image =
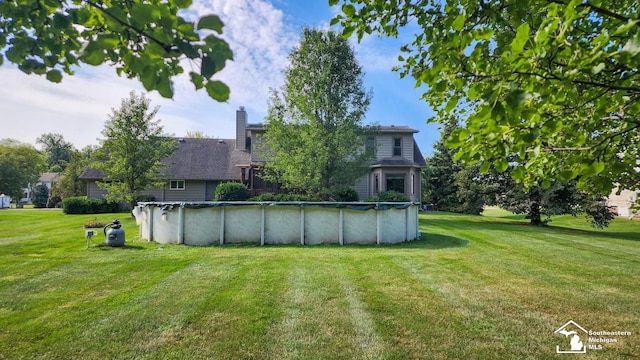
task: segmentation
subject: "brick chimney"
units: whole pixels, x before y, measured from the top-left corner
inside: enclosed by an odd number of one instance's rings
[[[236,149],[244,151],[247,150],[246,132],[247,122],[247,114],[244,108],[244,106],[240,106],[236,113]]]

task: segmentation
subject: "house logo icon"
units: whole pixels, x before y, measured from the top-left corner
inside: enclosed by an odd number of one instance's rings
[[[586,345],[582,342],[581,336],[588,335],[588,331],[578,324],[572,320],[571,320],[556,330],[555,329],[554,334],[558,334],[563,335],[569,341],[566,341],[564,346],[556,345],[556,353],[574,353],[572,354],[581,353],[586,353]]]

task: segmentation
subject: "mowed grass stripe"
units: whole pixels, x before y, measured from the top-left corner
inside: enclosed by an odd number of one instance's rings
[[[370,316],[363,307],[352,285],[344,266],[345,257],[339,253],[332,256],[311,257],[303,262],[297,260],[289,270],[288,289],[280,305],[283,316],[270,332],[275,339],[269,358],[278,359],[293,359],[311,353],[315,354],[318,358],[349,359],[370,359],[379,358],[383,348],[381,341],[377,336]]]
[[[93,247],[88,251],[81,226],[86,218],[50,212],[12,210],[0,214],[0,359],[92,359],[115,358],[163,359],[277,359],[284,358],[339,359],[474,358],[478,359],[555,358],[555,346],[565,341],[552,332],[571,318],[591,330],[635,330],[640,328],[639,267],[640,222],[615,221],[607,231],[592,231],[578,219],[561,217],[548,228],[527,227],[521,219],[427,213],[419,216],[423,240],[392,246],[263,246],[190,247],[139,242],[134,221],[122,214],[99,215],[97,220],[108,222],[119,216],[124,223],[129,247],[118,249]],[[580,358],[640,358],[640,337],[631,336]]]

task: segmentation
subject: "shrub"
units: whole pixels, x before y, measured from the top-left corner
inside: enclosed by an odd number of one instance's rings
[[[53,196],[49,198],[46,205],[47,208],[57,208],[61,207],[62,200],[61,197],[57,196]]]
[[[262,202],[265,201],[275,201],[275,195],[271,193],[264,193],[253,197],[248,200],[250,201]]]
[[[119,203],[112,201],[108,201],[105,199],[89,199],[83,196],[84,197],[70,197],[63,200],[63,212],[67,214],[89,214],[106,213],[119,212]]]
[[[357,191],[353,188],[349,186],[343,186],[334,190],[331,196],[335,201],[344,202],[350,202],[359,201],[359,195]]]
[[[249,201],[263,201],[286,202],[313,201],[318,201],[320,200],[319,196],[303,194],[288,193],[274,194],[269,193],[265,193],[251,198]]]
[[[33,202],[34,208],[44,208],[46,207],[49,196],[49,190],[47,186],[42,184],[37,186],[34,189],[34,197]]]
[[[234,182],[226,182],[218,185],[215,190],[214,201],[246,201],[249,197],[249,192],[243,184]]]
[[[366,201],[369,202],[406,202],[410,201],[408,197],[400,193],[393,191],[384,191],[386,192],[381,192],[376,196],[367,199]]]
[[[83,227],[86,228],[103,228],[107,225],[98,221],[97,222],[97,218],[92,219],[94,220],[89,220],[85,222]]]
[[[320,201],[319,196],[317,196],[306,194],[284,193],[282,194],[277,194],[275,197],[275,201],[286,202],[311,201]]]

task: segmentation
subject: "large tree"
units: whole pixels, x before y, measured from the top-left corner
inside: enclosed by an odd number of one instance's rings
[[[15,140],[9,139],[4,139],[0,141],[0,193],[19,199],[23,197],[23,191],[31,184],[35,184],[38,180],[40,173],[45,169],[43,156],[33,146],[21,143]]]
[[[525,189],[521,183],[516,183],[509,175],[510,169],[503,174],[498,174],[493,170],[483,177],[483,181],[493,181],[498,184],[495,195],[496,204],[508,211],[518,214],[525,214],[532,225],[543,225],[551,220],[551,216],[560,215],[574,215],[583,214],[590,221],[593,227],[605,228],[614,217],[602,199],[588,194],[576,187],[576,181],[571,181],[567,183],[555,181],[548,187],[535,186]]]
[[[219,101],[227,101],[230,89],[222,82],[212,79],[212,75],[224,68],[226,60],[232,60],[232,53],[227,43],[210,31],[204,35],[202,30],[211,30],[218,34],[222,33],[223,24],[217,15],[202,16],[196,23],[188,21],[177,12],[191,5],[192,0],[73,0],[69,1],[37,0],[28,1],[4,0],[0,3],[0,66],[5,59],[16,64],[24,73],[44,75],[52,82],[60,82],[64,73],[71,75],[79,64],[98,65],[105,63],[115,65],[117,74],[139,79],[147,90],[156,90],[164,97],[173,97],[172,78],[188,69],[197,69],[189,73],[196,90],[205,87],[210,97]]]
[[[440,140],[434,144],[433,153],[426,158],[426,167],[423,169],[422,174],[425,180],[425,186],[424,191],[428,192],[428,201],[433,204],[436,210],[443,211],[453,211],[457,204],[457,195],[456,174],[461,170],[462,165],[453,161],[455,150],[448,148],[445,144],[446,139],[457,126],[457,119],[451,119],[442,127]]]
[[[428,201],[432,203],[436,210],[470,214],[478,214],[482,213],[488,195],[493,194],[495,185],[482,179],[483,175],[479,171],[479,166],[462,164],[454,161],[457,151],[446,146],[446,140],[454,130],[458,128],[458,119],[450,118],[443,126],[440,139],[434,146],[433,153],[426,160],[427,165],[423,171],[425,190],[428,194]]]
[[[345,37],[355,33],[360,40],[365,34],[376,33],[388,36],[400,36],[403,27],[415,35],[401,50],[399,71],[401,76],[413,76],[418,86],[427,85],[423,97],[436,111],[435,120],[445,121],[450,114],[461,114],[467,125],[452,134],[449,145],[459,148],[459,158],[480,165],[485,172],[492,162],[500,172],[509,167],[508,157],[517,153],[517,166],[511,173],[514,178],[529,185],[539,184],[548,187],[556,180],[578,180],[580,186],[598,193],[608,193],[617,182],[623,188],[636,189],[640,188],[640,174],[636,169],[640,160],[640,58],[640,3],[636,0],[500,0],[496,1],[452,0],[385,1],[381,0],[328,0],[331,5],[341,5],[342,12],[332,20],[332,24],[341,23]]]
[[[370,101],[370,96],[363,87],[363,72],[356,60],[353,51],[345,39],[335,32],[304,28],[299,46],[293,49],[289,56],[290,65],[284,70],[285,82],[281,89],[272,91],[267,119],[266,146],[271,156],[266,165],[267,177],[276,180],[289,189],[324,196],[342,186],[351,185],[367,171],[367,167],[373,152],[364,150],[366,138],[363,128],[363,120]]]
[[[94,167],[104,173],[107,177],[98,184],[107,190],[111,199],[126,201],[133,207],[137,198],[143,190],[162,184],[162,170],[165,165],[161,161],[171,155],[176,148],[177,144],[172,138],[164,136],[160,120],[153,120],[159,108],[149,109],[150,102],[143,94],[138,96],[132,91],[129,98],[123,99],[119,109],[113,109],[102,133],[105,138],[101,142],[102,146],[101,153],[96,155],[99,161],[94,162]]]
[[[67,197],[86,195],[86,181],[81,179],[80,176],[85,168],[91,165],[91,154],[97,150],[92,146],[88,146],[80,151],[74,149],[71,153],[71,158],[61,175],[60,180],[54,184],[51,190],[52,197],[59,197],[63,199]]]
[[[56,133],[46,133],[36,139],[36,143],[37,143],[43,146],[43,150],[48,171],[53,172],[62,172],[71,160],[72,154],[75,150],[70,142],[65,141],[63,135]]]

